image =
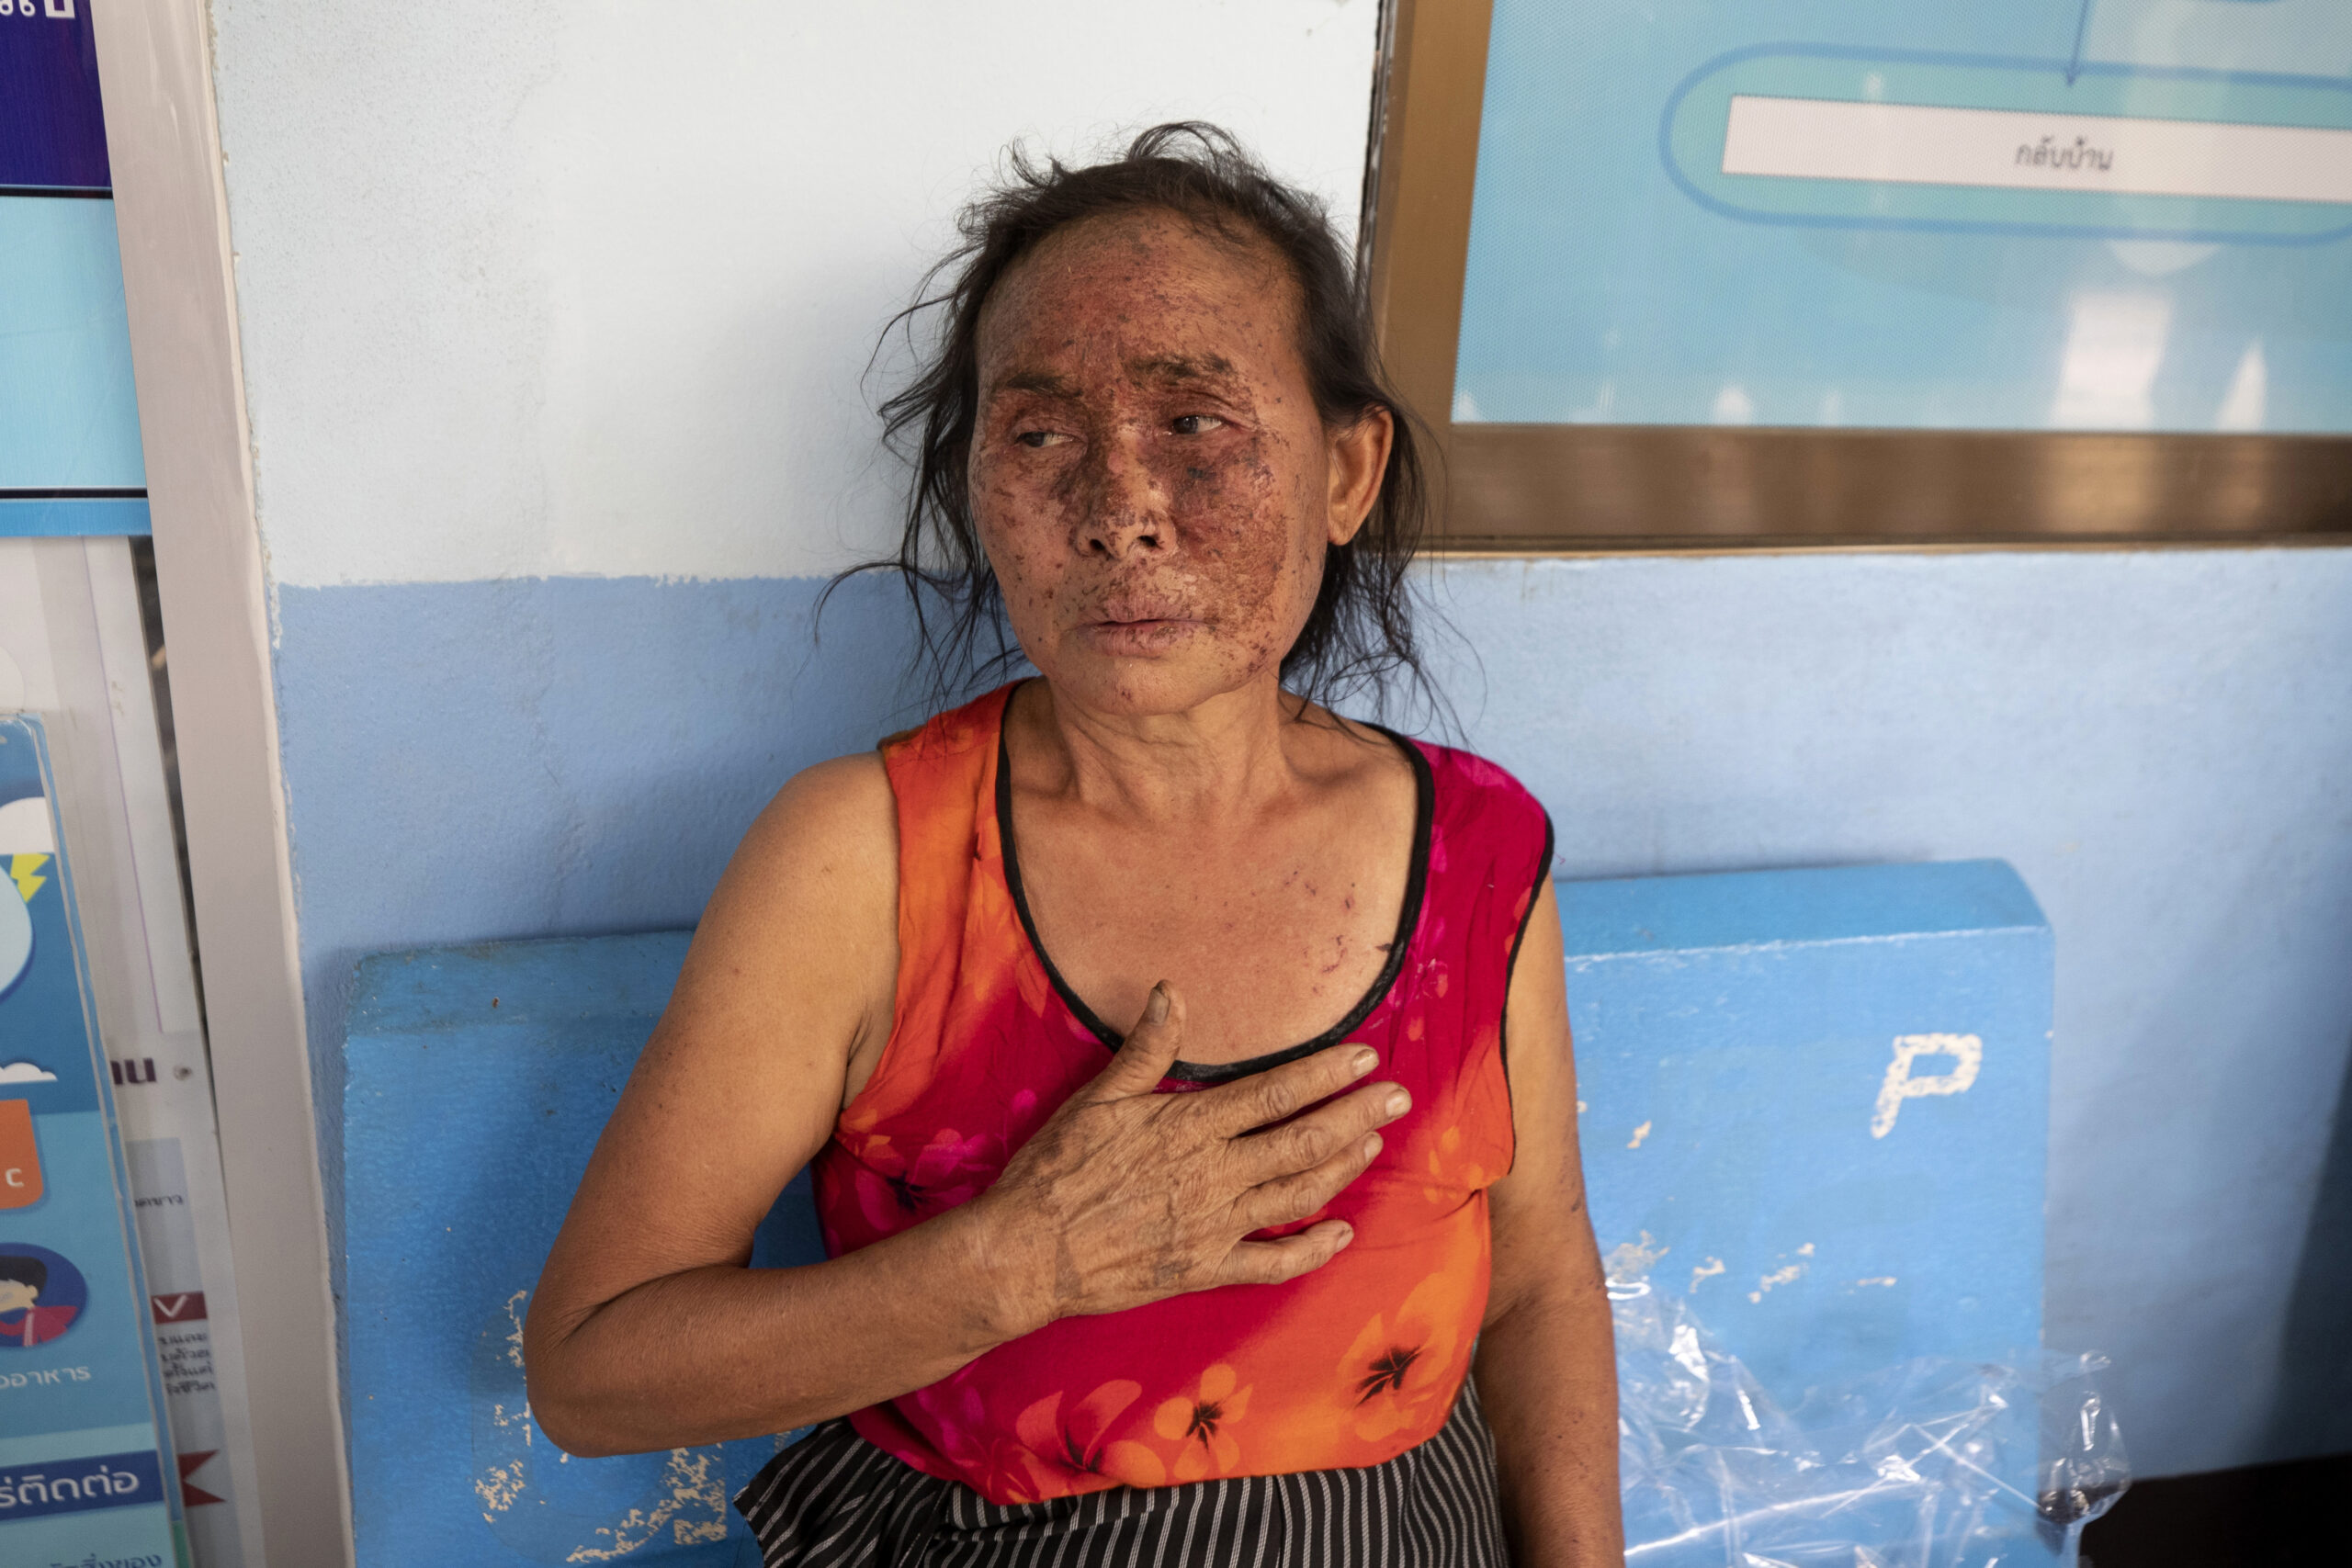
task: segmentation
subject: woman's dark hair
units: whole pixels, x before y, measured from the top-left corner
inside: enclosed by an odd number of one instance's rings
[[[1165,209],[1234,244],[1271,247],[1282,259],[1299,288],[1299,347],[1318,412],[1328,425],[1350,424],[1376,408],[1391,413],[1395,434],[1378,500],[1352,542],[1329,547],[1315,605],[1280,669],[1286,687],[1324,705],[1365,694],[1385,710],[1390,680],[1402,673],[1419,695],[1430,694],[1414,630],[1408,571],[1423,528],[1429,496],[1414,418],[1390,388],[1380,367],[1363,277],[1338,239],[1322,202],[1273,177],[1226,130],[1204,123],[1158,125],[1136,137],[1118,159],[1076,168],[1012,152],[1009,177],[964,209],[958,222],[964,243],[929,273],[919,299],[890,323],[913,340],[916,323],[936,320],[936,336],[911,379],[881,404],[886,444],[914,468],[898,554],[848,572],[895,570],[911,599],[920,639],[915,662],[940,704],[1010,672],[1023,657],[1003,617],[1001,591],[978,538],[967,487],[967,458],[978,411],[978,330],[984,304],[1000,279],[1053,232],[1101,215]]]
[[[37,1294],[45,1291],[48,1283],[48,1268],[40,1258],[19,1255],[0,1255],[0,1280],[28,1285]]]

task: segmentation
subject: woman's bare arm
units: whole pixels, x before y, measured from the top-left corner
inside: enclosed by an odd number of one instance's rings
[[[1577,1138],[1575,1082],[1556,901],[1547,879],[1533,909],[1510,991],[1506,1037],[1517,1146],[1513,1170],[1492,1188],[1493,1287],[1475,1371],[1495,1439],[1504,1521],[1520,1568],[1616,1568],[1623,1561],[1613,1339],[1605,1284],[1586,1207]]]
[[[1372,1131],[1401,1113],[1391,1085],[1367,1085],[1261,1136],[1250,1134],[1354,1084],[1373,1054],[1340,1046],[1248,1080],[1191,1096],[1152,1092],[1182,1045],[1182,1003],[1161,989],[1104,1073],[1057,1112],[980,1198],[873,1246],[820,1265],[750,1270],[752,1235],[786,1182],[826,1141],[846,1094],[876,1058],[890,1029],[896,975],[897,857],[894,801],[877,759],[858,756],[812,769],[785,789],[747,837],[706,912],[674,995],[601,1139],[531,1302],[525,1349],[534,1414],[558,1444],[583,1455],[662,1449],[768,1433],[833,1416],[938,1381],[985,1350],[1064,1315],[1108,1312],[1214,1284],[1288,1279],[1326,1262],[1350,1237],[1337,1221],[1267,1244],[1240,1237],[1312,1213],[1363,1168],[1378,1146]]]
[[[888,1029],[896,964],[896,826],[892,797],[877,755],[827,762],[796,778],[767,807],[741,845],[706,910],[672,999],[597,1146],[533,1299],[525,1344],[535,1412],[553,1437],[577,1452],[605,1452],[767,1431],[775,1387],[762,1369],[794,1361],[792,1325],[808,1311],[807,1281],[746,1269],[752,1233],[783,1186],[823,1143],[842,1101],[853,1058],[872,1059]],[[839,1308],[895,1324],[897,1343],[975,1354],[989,1337],[986,1325],[895,1321],[954,1300],[964,1313],[985,1314],[991,1299],[984,1289],[945,1294],[902,1288],[906,1272],[927,1276],[972,1269],[968,1227],[944,1226],[824,1283]]]

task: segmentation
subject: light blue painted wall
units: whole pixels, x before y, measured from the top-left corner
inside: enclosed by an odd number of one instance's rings
[[[1471,744],[1518,772],[1555,815],[1562,874],[1589,876],[1992,855],[2019,869],[2058,933],[2046,1323],[2050,1342],[2115,1356],[2117,1401],[2143,1471],[2161,1474],[2352,1448],[2351,1263],[2310,1248],[2352,1201],[2352,1110],[2344,1105],[2352,1015],[2352,550],[1762,556],[1453,564],[1436,571],[1432,592],[1464,636],[1443,666]],[[790,771],[905,723],[896,681],[904,623],[878,583],[846,590],[810,649],[814,581],[547,580],[279,590],[281,724],[319,1097],[333,1180],[339,1175],[340,1042],[352,964],[364,952],[481,938],[647,930],[690,921],[757,806]]]

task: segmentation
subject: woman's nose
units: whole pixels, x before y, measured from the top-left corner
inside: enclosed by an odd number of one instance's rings
[[[1168,494],[1139,449],[1140,443],[1129,433],[1094,444],[1094,473],[1083,520],[1082,549],[1120,560],[1137,549],[1163,549],[1171,542],[1168,536]]]

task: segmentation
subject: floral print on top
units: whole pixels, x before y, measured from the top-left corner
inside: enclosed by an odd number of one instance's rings
[[[1371,1045],[1414,1101],[1369,1168],[1320,1212],[1281,1232],[1339,1217],[1354,1226],[1355,1240],[1325,1267],[1286,1284],[1231,1286],[1182,1295],[1122,1313],[1065,1319],[986,1353],[940,1382],[852,1416],[861,1437],[922,1472],[964,1483],[995,1504],[1033,1503],[1103,1489],[1382,1464],[1441,1428],[1467,1374],[1489,1287],[1487,1187],[1511,1165],[1512,1130],[1502,1047],[1503,1005],[1518,945],[1551,852],[1550,825],[1539,805],[1503,771],[1465,752],[1402,739],[1421,792],[1411,877],[1389,969],[1340,1025],[1317,1040],[1240,1066],[1251,1070],[1345,1041]],[[893,1032],[879,1064],[814,1162],[818,1212],[829,1253],[836,1257],[911,1226],[983,1191],[1057,1106],[1102,1070],[1117,1041],[1062,986],[1033,938],[1006,856],[1001,735],[1009,685],[884,745],[899,826],[899,975]],[[1180,1065],[1162,1090],[1193,1090],[1230,1073]]]

